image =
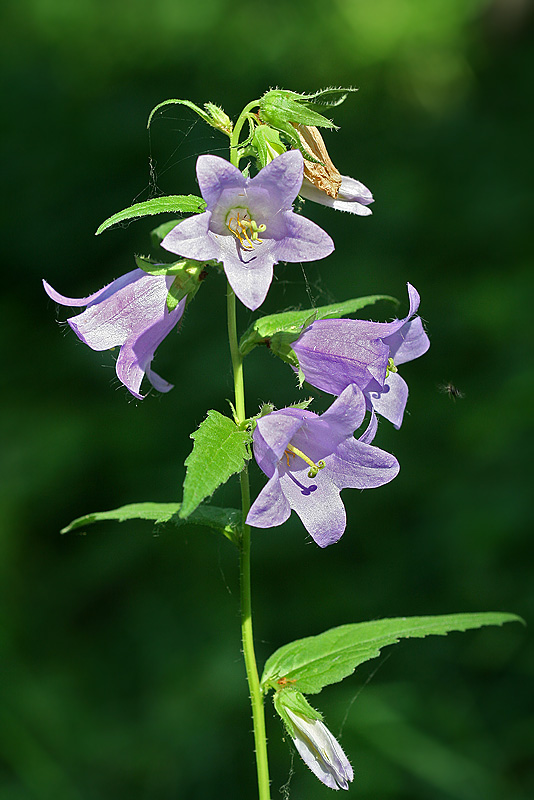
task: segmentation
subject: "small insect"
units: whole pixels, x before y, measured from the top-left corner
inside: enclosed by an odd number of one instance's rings
[[[281,677],[283,678],[278,679],[277,683],[282,687],[286,687],[288,684],[292,684],[296,683],[296,679],[290,679],[286,677]]]
[[[463,392],[451,383],[447,382],[448,383],[441,384],[438,388],[440,392],[448,395],[451,400],[455,401],[458,399],[463,399],[465,395]]]

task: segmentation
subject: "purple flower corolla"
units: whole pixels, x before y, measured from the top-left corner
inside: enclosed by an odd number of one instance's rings
[[[372,215],[372,211],[368,207],[374,200],[372,193],[364,184],[357,180],[347,176],[341,176],[341,184],[334,198],[316,186],[305,177],[299,193],[302,198],[330,207],[336,210],[344,211],[362,216]]]
[[[303,158],[299,151],[289,151],[275,158],[252,179],[244,176],[237,168],[222,158],[211,155],[200,155],[197,161],[197,177],[201,193],[207,205],[206,212],[184,219],[163,239],[162,246],[170,252],[201,261],[215,260],[222,263],[229,283],[238,298],[251,310],[258,308],[265,298],[273,277],[273,265],[280,261],[292,262],[311,261],[326,257],[333,251],[334,245],[329,235],[313,222],[293,212],[292,204],[301,189],[303,170]]]
[[[352,767],[339,743],[320,719],[310,719],[287,708],[284,709],[292,724],[291,734],[295,746],[303,760],[310,769],[323,784],[335,790],[343,789],[348,791],[350,783],[353,779],[353,771]]]
[[[153,276],[140,269],[136,269],[115,280],[90,296],[82,298],[69,298],[58,293],[44,280],[44,288],[51,299],[64,306],[86,307],[85,311],[67,321],[80,340],[97,352],[120,346],[120,352],[116,362],[116,373],[119,379],[134,396],[141,399],[140,388],[144,374],[155,388],[162,393],[174,388],[150,368],[157,347],[182,318],[187,298],[183,298],[172,312],[168,311],[166,300],[169,289],[174,280],[174,276]]]
[[[285,408],[258,419],[253,438],[254,458],[269,480],[252,505],[246,521],[253,527],[266,528],[280,525],[288,519],[292,509],[297,513],[308,532],[320,547],[325,547],[338,541],[345,529],[347,516],[339,494],[342,488],[373,488],[391,481],[399,472],[399,465],[395,457],[371,445],[372,434],[367,431],[359,441],[352,434],[362,424],[366,410],[365,398],[357,386],[348,386],[326,412],[319,416],[307,410],[296,408]]]
[[[430,342],[419,317],[414,317],[419,306],[420,298],[415,288],[407,283],[410,307],[406,318],[386,323],[346,319],[319,320],[312,323],[292,346],[305,379],[309,384],[333,395],[340,395],[348,385],[355,384],[364,392],[369,407],[389,420],[397,429],[401,426],[408,395],[407,384],[397,371],[398,365],[412,360],[424,354],[430,346]]]

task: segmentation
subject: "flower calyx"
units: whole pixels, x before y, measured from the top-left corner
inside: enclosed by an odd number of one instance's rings
[[[194,298],[203,281],[207,276],[206,263],[188,259],[181,259],[170,264],[153,263],[149,259],[136,255],[136,265],[145,272],[154,276],[175,276],[167,294],[167,307],[169,311],[174,310],[181,300],[187,296],[187,304]]]

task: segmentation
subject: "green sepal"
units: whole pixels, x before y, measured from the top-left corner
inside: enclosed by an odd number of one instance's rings
[[[385,295],[374,295],[347,300],[343,302],[310,309],[285,312],[264,316],[254,321],[240,338],[239,348],[241,355],[245,356],[256,346],[262,344],[269,344],[271,350],[284,360],[288,360],[287,349],[291,342],[296,340],[300,335],[303,329],[316,320],[323,319],[339,318],[358,311],[379,301],[384,300],[398,304],[397,300],[393,297]]]
[[[254,148],[259,167],[265,167],[275,158],[286,152],[286,147],[280,139],[280,134],[268,125],[259,125],[255,128],[250,147]]]
[[[160,525],[167,523],[180,527],[189,524],[206,527],[222,534],[236,545],[239,541],[241,536],[241,512],[236,509],[219,508],[207,505],[198,507],[185,521],[179,515],[181,503],[166,503],[143,502],[126,505],[110,511],[90,513],[76,519],[61,530],[62,534],[68,533],[74,530],[85,527],[96,522],[111,521],[123,522],[138,519],[151,521],[155,523],[154,531]]]
[[[201,117],[206,123],[230,136],[232,132],[233,125],[227,114],[218,106],[210,102],[204,103],[204,110],[191,101],[179,99],[169,99],[158,104],[150,113],[147,124],[148,129],[155,114],[158,110],[168,105],[174,104],[183,105],[191,109]]]
[[[188,296],[188,303],[194,297],[206,275],[204,262],[200,262],[188,259],[184,259],[168,264],[155,263],[143,256],[136,256],[135,260],[138,267],[147,273],[154,276],[175,276],[175,279],[169,288],[166,301],[168,310],[172,312],[183,298]]]
[[[151,242],[153,246],[159,246],[165,237],[181,220],[179,219],[173,219],[162,224],[157,227],[150,232]]]
[[[307,694],[318,693],[325,686],[342,680],[353,673],[357,666],[378,656],[383,647],[399,642],[402,638],[422,638],[429,635],[444,635],[452,631],[460,631],[515,621],[524,623],[518,615],[496,612],[488,612],[419,617],[396,618],[339,626],[316,636],[307,637],[285,645],[273,653],[266,662],[261,682],[263,691],[279,690],[281,678],[286,683],[294,684],[294,688]]]
[[[304,94],[298,95],[300,102],[305,104],[307,107],[315,110],[323,108],[332,108],[340,105],[347,97],[349,93],[358,91],[358,89],[350,87],[348,88],[338,88],[330,87],[311,94]]]
[[[176,195],[156,198],[140,203],[135,204],[113,215],[107,219],[100,225],[95,234],[98,235],[113,225],[126,220],[136,218],[164,213],[174,213],[178,212],[187,214],[200,213],[204,211],[206,207],[205,201],[200,197],[192,195]]]
[[[147,257],[136,255],[135,260],[137,267],[141,269],[148,274],[155,276],[170,275],[177,275],[183,271],[184,265],[188,263],[185,259],[181,259],[175,262],[165,264],[160,262],[154,262]]]
[[[310,107],[314,103],[309,101],[309,96],[305,96],[286,90],[272,90],[263,95],[259,102],[259,115],[261,120],[275,128],[283,131],[288,123],[295,123],[310,126],[336,128],[333,122]]]
[[[251,456],[249,448],[252,438],[249,431],[239,428],[233,420],[214,410],[209,410],[206,418],[191,436],[194,441],[193,450],[184,463],[187,469],[184,483],[183,500],[179,514],[182,519],[188,518],[204,499],[211,496],[215,490],[233,475],[242,471]]]
[[[293,735],[293,724],[290,718],[285,712],[288,708],[295,713],[311,720],[323,720],[323,715],[317,710],[312,707],[302,693],[293,688],[282,688],[278,691],[276,691],[273,697],[273,702],[275,709],[282,719],[291,735]]]

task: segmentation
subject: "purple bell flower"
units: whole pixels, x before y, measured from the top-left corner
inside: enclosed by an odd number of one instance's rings
[[[266,297],[273,275],[273,265],[280,261],[292,262],[311,261],[327,257],[335,248],[329,235],[313,222],[293,212],[292,204],[301,189],[303,174],[303,157],[299,151],[289,151],[275,158],[252,179],[244,176],[239,169],[220,157],[202,154],[197,161],[197,177],[201,193],[207,205],[206,212],[184,219],[162,240],[162,247],[176,254],[200,261],[214,260],[222,263],[229,283],[238,298],[251,310],[258,308]]]
[[[292,510],[296,511],[308,532],[320,547],[325,547],[338,541],[346,527],[346,516],[344,506],[340,498],[340,490],[344,488],[373,488],[391,481],[399,472],[399,465],[395,457],[369,444],[377,427],[372,423],[359,441],[352,434],[362,424],[366,410],[365,398],[357,386],[351,385],[346,388],[325,413],[319,416],[307,410],[296,408],[285,408],[258,419],[253,438],[254,458],[269,480],[252,505],[246,520],[252,527],[267,528],[280,525],[288,519]]]
[[[167,293],[174,280],[174,276],[153,276],[140,269],[136,269],[115,280],[90,296],[82,298],[69,298],[58,293],[44,280],[44,289],[52,300],[64,306],[86,307],[85,311],[67,321],[80,340],[97,352],[120,346],[120,352],[116,362],[116,372],[119,379],[136,398],[143,399],[140,388],[144,374],[155,389],[161,392],[167,392],[174,387],[150,368],[157,347],[177,324],[183,315],[187,297],[183,298],[172,312],[167,311]]]
[[[401,426],[408,395],[407,384],[397,371],[397,367],[422,355],[429,349],[430,342],[419,317],[414,317],[419,306],[420,298],[415,288],[407,283],[410,307],[407,317],[387,323],[346,319],[317,320],[310,325],[292,345],[299,361],[301,371],[309,384],[333,395],[340,395],[347,386],[355,384],[364,392],[368,407],[385,417],[397,428]]]

